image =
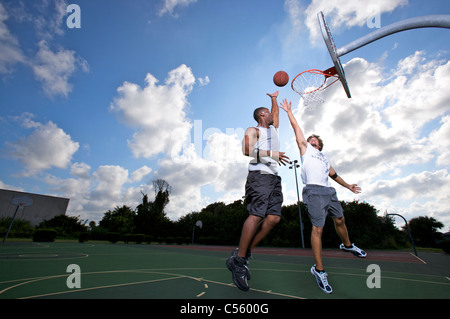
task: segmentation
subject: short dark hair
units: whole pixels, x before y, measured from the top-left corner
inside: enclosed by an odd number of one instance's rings
[[[256,122],[257,121],[259,124],[260,113],[261,113],[268,108],[264,107],[259,107],[254,110],[253,116]]]

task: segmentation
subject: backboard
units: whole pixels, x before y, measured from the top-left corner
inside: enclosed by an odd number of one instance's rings
[[[337,73],[341,82],[346,93],[348,98],[351,98],[349,87],[347,82],[344,70],[340,61],[332,35],[330,30],[326,22],[325,17],[322,11],[318,13],[318,18],[321,31],[323,38],[335,67]]]

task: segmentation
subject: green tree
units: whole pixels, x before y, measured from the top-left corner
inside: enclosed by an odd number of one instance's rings
[[[102,219],[99,223],[100,227],[105,229],[109,232],[115,232],[123,234],[133,233],[134,229],[135,216],[135,212],[129,207],[125,205],[121,207],[117,206],[114,210],[108,210]]]
[[[31,237],[36,229],[31,225],[29,221],[22,219],[15,219],[11,227],[8,237],[11,238],[24,238]],[[12,220],[12,217],[0,217],[0,236],[2,240],[6,234]]]
[[[68,216],[63,214],[54,217],[49,220],[45,220],[36,227],[39,229],[46,229],[50,228],[56,231],[57,236],[62,237],[73,237],[78,235],[78,233],[86,231],[87,227],[83,221],[79,219],[79,216]]]
[[[438,237],[439,234],[437,230],[445,226],[433,217],[421,216],[411,219],[408,224],[414,241],[417,246],[426,247],[437,247],[436,239],[440,239]]]
[[[170,186],[165,180],[159,179],[152,182],[155,190],[155,199],[153,202],[149,201],[147,194],[143,194],[142,203],[138,205],[136,209],[135,226],[136,232],[157,237],[162,237],[173,236],[173,230],[172,223],[166,215],[164,210],[169,201],[169,197],[171,190]]]

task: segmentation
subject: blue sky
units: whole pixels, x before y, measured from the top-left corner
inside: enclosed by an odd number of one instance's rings
[[[440,231],[448,231],[450,224],[450,93],[446,86],[450,79],[449,30],[433,28],[407,31],[387,37],[341,57],[353,97],[348,100],[339,82],[325,91],[325,104],[306,111],[300,97],[287,86],[278,89],[271,80],[277,70],[285,70],[292,77],[308,68],[326,69],[332,65],[318,28],[316,14],[323,10],[338,47],[375,30],[366,21],[378,22],[381,27],[404,19],[426,15],[450,13],[450,3],[446,1],[383,0],[370,2],[353,0],[344,2],[327,0],[243,1],[183,0],[10,1],[1,0],[0,5],[0,188],[71,198],[67,214],[98,222],[107,210],[126,204],[134,208],[142,200],[141,192],[154,196],[152,181],[158,178],[166,179],[173,189],[166,212],[172,220],[217,201],[231,202],[243,196],[248,160],[239,151],[245,128],[255,125],[251,112],[258,106],[271,106],[267,94],[280,90],[279,103],[284,97],[292,102],[295,115],[306,134],[317,133],[325,139],[324,151],[339,174],[348,182],[361,185],[363,192],[357,196],[336,184],[339,199],[367,201],[382,212],[400,213],[408,219],[418,216],[432,216],[447,225]],[[280,131],[282,149],[293,159],[300,159],[286,114],[281,110]],[[297,201],[294,173],[286,167],[280,169],[286,205]],[[69,4],[78,4],[80,28],[69,28],[73,10],[66,11]]]

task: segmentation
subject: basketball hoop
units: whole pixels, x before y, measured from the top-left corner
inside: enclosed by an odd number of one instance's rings
[[[332,67],[324,71],[313,69],[307,70],[302,72],[296,76],[293,80],[291,84],[292,89],[300,95],[303,99],[305,108],[309,109],[314,107],[320,104],[324,103],[323,94],[323,90],[330,86],[339,80],[335,67]]]

